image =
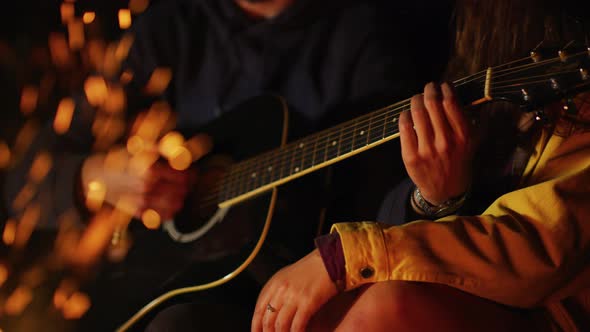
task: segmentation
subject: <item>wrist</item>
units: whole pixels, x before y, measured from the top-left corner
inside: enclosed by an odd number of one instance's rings
[[[462,207],[468,195],[468,191],[459,196],[454,197],[438,204],[434,204],[425,199],[417,185],[411,193],[410,203],[415,212],[423,216],[431,218],[440,218],[454,213]]]

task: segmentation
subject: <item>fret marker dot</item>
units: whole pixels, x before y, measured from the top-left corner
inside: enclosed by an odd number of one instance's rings
[[[397,118],[393,118],[392,121],[394,123],[395,123],[399,120]]]
[[[300,168],[299,170],[299,167],[296,167],[295,170],[295,172],[299,172]]]
[[[332,144],[332,146],[335,146],[337,143],[337,141],[333,141]]]
[[[304,147],[304,143],[300,143],[299,146],[299,148],[303,148]]]
[[[257,173],[252,173],[251,176],[253,178],[255,178],[257,175]]]
[[[361,130],[360,133],[360,135],[364,135],[365,131],[364,133],[364,130]]]
[[[272,166],[269,166],[267,170],[270,172],[271,170],[272,172]]]

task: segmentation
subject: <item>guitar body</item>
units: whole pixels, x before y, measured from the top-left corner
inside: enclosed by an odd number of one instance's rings
[[[81,323],[80,330],[113,330],[118,327],[153,299],[172,290],[213,281],[231,272],[250,254],[255,243],[260,237],[264,224],[272,218],[278,189],[272,189],[226,208],[221,209],[214,204],[208,204],[211,190],[223,179],[226,169],[236,162],[286,144],[288,117],[286,105],[280,97],[264,96],[250,100],[207,126],[196,131],[184,127],[179,130],[188,136],[204,132],[212,136],[215,146],[212,153],[196,163],[199,176],[197,189],[189,195],[182,210],[173,221],[176,230],[185,234],[190,234],[212,221],[212,226],[199,238],[190,241],[185,238],[174,239],[165,230],[148,230],[137,221],[133,221],[128,230],[131,241],[130,251],[122,262],[103,266],[98,279],[89,291],[94,304]]]

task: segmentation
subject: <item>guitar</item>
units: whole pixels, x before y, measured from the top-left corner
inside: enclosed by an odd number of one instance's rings
[[[180,295],[207,290],[227,283],[246,269],[258,254],[268,232],[276,207],[279,187],[329,166],[395,139],[399,136],[398,120],[401,113],[410,109],[410,98],[294,141],[287,143],[289,124],[288,110],[283,99],[276,96],[261,96],[248,101],[200,130],[213,138],[217,149],[210,155],[196,163],[204,183],[187,199],[186,206],[174,220],[163,225],[165,232],[145,232],[144,243],[151,243],[151,238],[167,247],[138,248],[132,247],[129,256],[141,254],[146,258],[137,263],[146,267],[129,277],[138,284],[132,289],[111,289],[109,294],[101,294],[102,289],[90,295],[96,305],[93,296],[105,296],[105,306],[94,313],[90,321],[113,320],[106,325],[118,325],[121,332],[131,329],[163,303]],[[545,56],[543,52],[534,52],[528,57],[485,70],[453,82],[459,98],[468,110],[493,101],[506,101],[520,106],[523,111],[534,112],[542,119],[542,106],[590,90],[590,46],[579,49],[560,50],[557,55]],[[234,255],[233,263],[224,267],[229,273],[221,277],[200,268],[200,263]],[[148,281],[159,286],[146,293],[144,284],[152,271],[162,272],[162,279]],[[119,312],[110,305],[124,302],[125,312]],[[197,226],[193,229],[181,230],[187,221]],[[178,128],[187,136],[195,133],[187,128]],[[194,281],[196,272],[203,275],[203,280]],[[127,312],[136,313],[127,320]],[[119,267],[115,267],[113,275],[117,276]],[[146,298],[153,300],[145,305]],[[218,241],[222,233],[224,241]],[[164,251],[167,255],[159,258]]]
[[[248,101],[235,112],[217,121],[204,130],[224,145],[234,144],[238,151],[252,151],[253,147],[262,148],[263,152],[229,165],[224,170],[224,177],[198,199],[198,206],[216,207],[206,215],[202,215],[203,223],[196,231],[186,234],[180,232],[170,222],[167,230],[174,239],[190,242],[198,239],[214,229],[220,223],[245,214],[238,212],[245,206],[265,207],[258,216],[266,220],[261,236],[246,263],[255,255],[266,234],[272,216],[277,194],[277,187],[330,165],[392,140],[399,136],[399,115],[410,108],[410,98],[286,144],[288,125],[287,107],[281,98],[267,96]],[[540,51],[533,51],[529,57],[491,68],[453,82],[459,98],[468,109],[493,101],[505,101],[518,105],[524,112],[535,112],[538,119],[543,117],[542,107],[550,103],[574,96],[579,93],[590,89],[590,46],[574,49],[571,44],[568,50],[559,50],[557,56],[547,57]],[[258,117],[271,120],[272,125],[268,128],[260,121],[249,130],[270,132],[269,138],[252,142],[243,139],[250,136],[231,130],[232,135],[225,137],[223,128],[242,123],[240,119],[246,113],[248,118]],[[139,319],[162,302],[179,294],[206,289],[207,284],[170,291],[154,300],[121,326],[120,330],[126,330]],[[224,279],[230,279],[234,276],[230,273]],[[277,146],[269,149],[269,142]],[[242,266],[236,272],[241,272]]]

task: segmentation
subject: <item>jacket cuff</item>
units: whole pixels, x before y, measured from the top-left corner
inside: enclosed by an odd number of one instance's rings
[[[361,222],[359,223],[337,223],[332,226],[331,232],[337,232],[340,236],[345,261],[346,273],[346,290],[354,289],[364,284],[388,280],[390,272],[387,248],[385,242],[381,224],[370,222]]]

